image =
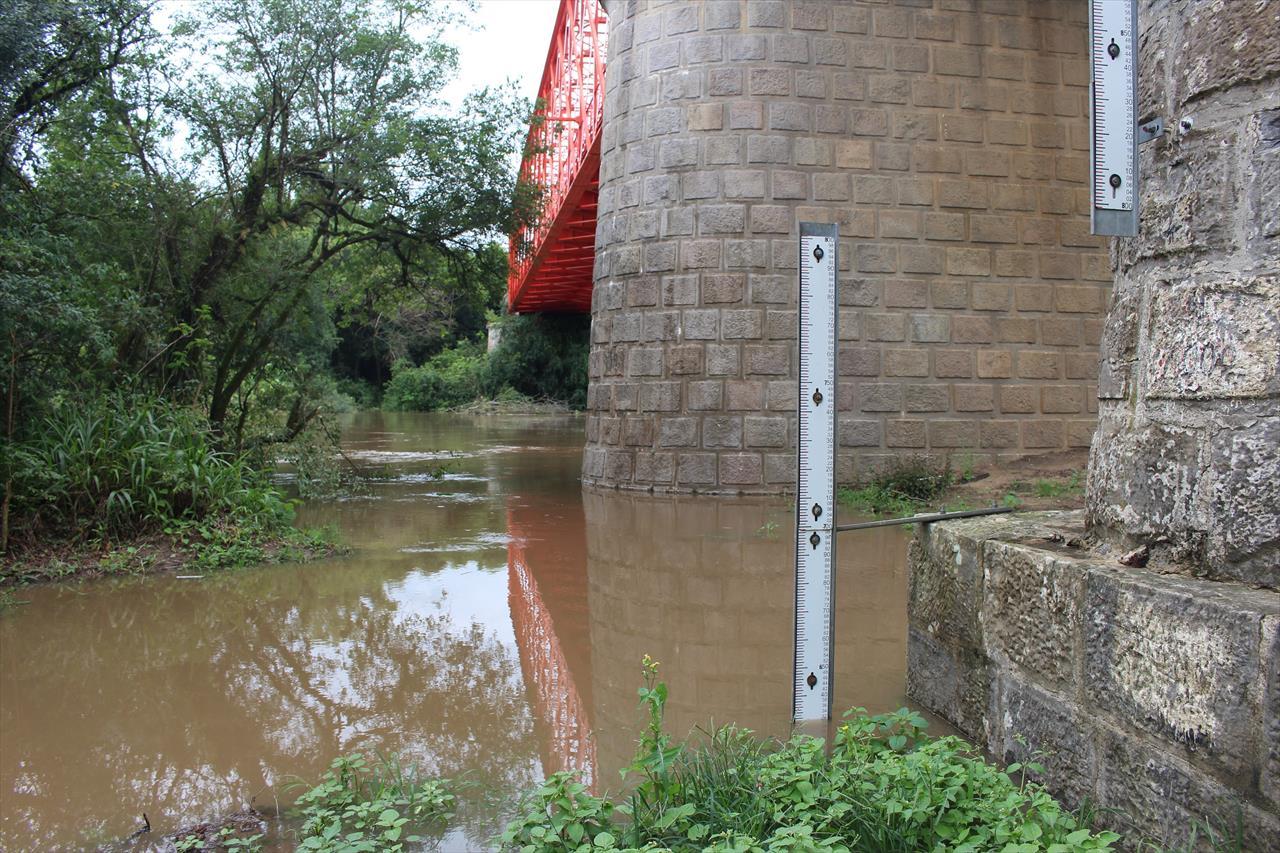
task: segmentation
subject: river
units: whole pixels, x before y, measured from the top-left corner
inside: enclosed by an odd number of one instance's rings
[[[785,736],[790,712],[793,576],[792,501],[583,492],[579,482],[582,418],[363,413],[343,424],[344,451],[374,477],[364,494],[300,506],[300,525],[334,525],[351,553],[325,561],[230,571],[198,579],[128,578],[20,590],[25,603],[0,614],[0,850],[90,849],[133,832],[145,811],[157,833],[251,803],[271,812],[297,795],[290,782],[317,779],[332,758],[356,750],[400,756],[430,774],[468,780],[491,794],[489,807],[470,807],[437,847],[481,850],[510,814],[510,803],[548,772],[577,768],[600,789],[616,789],[643,722],[636,701],[642,655],[653,655],[670,690],[668,729],[680,734],[715,721]],[[838,563],[835,702],[880,711],[903,705],[906,638],[906,533],[889,528],[843,535]]]

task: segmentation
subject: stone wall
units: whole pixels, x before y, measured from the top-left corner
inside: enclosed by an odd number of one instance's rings
[[[1092,534],[1122,549],[1148,544],[1157,562],[1218,577],[1237,578],[1280,587],[1280,75],[1280,8],[1274,3],[1144,1],[1141,8],[1142,59],[1139,105],[1144,116],[1162,115],[1174,126],[1169,137],[1141,148],[1141,222],[1139,238],[1115,241],[1116,292],[1106,327],[1099,386],[1101,416],[1088,474],[1089,523]]]
[[[1043,752],[1047,787],[1075,807],[1087,799],[1097,808],[1117,810],[1102,821],[1127,833],[1128,847],[1143,836],[1184,845],[1196,821],[1212,820],[1220,833],[1233,834],[1239,814],[1246,851],[1280,851],[1280,594],[1239,584],[1167,576],[1101,559],[1082,548],[1083,520],[1079,512],[979,519],[928,526],[917,535],[910,557],[908,692],[914,701],[944,717],[1000,761],[1026,761],[1032,751]]]
[[[1111,276],[1102,242],[1088,234],[1086,3],[1082,0],[913,0],[909,2],[653,2],[614,0],[608,3],[611,32],[602,151],[584,482],[658,490],[778,491],[794,479],[795,306],[798,221],[838,221],[841,233],[840,479],[856,480],[897,454],[970,452],[976,460],[1088,445],[1094,427],[1096,352]]]
[[[1075,805],[1086,798],[1115,814],[1132,834],[1185,844],[1195,821],[1211,820],[1230,838],[1239,818],[1245,850],[1280,850],[1280,564],[1280,98],[1280,5],[1196,0],[1144,0],[1140,5],[1140,115],[1165,117],[1173,133],[1141,148],[1141,233],[1112,243],[1117,280],[1102,342],[1099,425],[1087,476],[1087,512],[933,525],[916,536],[911,560],[909,692],[1005,761],[1023,760],[1029,749],[1046,751],[1049,788]]]

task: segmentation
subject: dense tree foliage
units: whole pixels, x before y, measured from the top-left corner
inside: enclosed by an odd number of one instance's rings
[[[527,125],[528,107],[507,90],[477,92],[455,110],[438,95],[455,70],[456,55],[443,37],[457,6],[425,0],[208,0],[171,18],[144,0],[15,0],[0,21],[0,363],[3,379],[4,531],[0,531],[3,551],[12,508],[40,502],[38,495],[15,496],[26,443],[49,421],[88,401],[132,399],[195,411],[215,451],[263,461],[266,447],[299,438],[344,388],[387,381],[392,363],[421,363],[443,349],[483,337],[486,316],[501,306],[506,257],[497,240],[535,205],[527,190],[518,192],[511,163]]]
[[[508,316],[499,320],[500,343],[489,353],[476,343],[463,343],[440,352],[419,364],[402,359],[393,365],[393,376],[385,387],[384,406],[389,409],[424,411],[455,407],[480,398],[556,401],[580,410],[586,403],[589,318],[585,315],[543,315]]]

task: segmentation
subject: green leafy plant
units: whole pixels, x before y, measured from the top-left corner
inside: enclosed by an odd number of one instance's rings
[[[618,831],[613,821],[614,805],[607,800],[592,795],[576,774],[569,772],[554,773],[526,799],[522,809],[523,815],[509,824],[498,839],[505,849],[516,849],[526,853],[547,851],[610,850],[617,845]]]
[[[319,783],[299,796],[297,804],[303,820],[298,849],[320,853],[364,853],[374,851],[396,852],[404,849],[404,843],[420,841],[419,835],[405,835],[405,829],[439,824],[453,816],[456,798],[447,780],[421,779],[395,761],[382,760],[372,765],[360,753],[333,760]]]
[[[1093,831],[1034,782],[1012,779],[1023,767],[1015,764],[1001,771],[956,737],[929,738],[922,717],[907,709],[874,716],[857,707],[846,714],[829,755],[820,739],[799,735],[783,743],[759,739],[749,731],[726,727],[684,743],[674,744],[662,726],[668,692],[657,676],[658,664],[646,656],[639,697],[649,719],[627,773],[637,778],[626,804],[614,807],[569,774],[557,774],[536,792],[522,818],[510,824],[500,840],[504,847],[525,852],[605,849],[743,852],[783,850],[810,851],[999,851],[1041,853],[1110,849],[1118,835]]]

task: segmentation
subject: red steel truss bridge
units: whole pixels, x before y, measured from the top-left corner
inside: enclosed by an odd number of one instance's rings
[[[603,117],[608,24],[599,0],[561,0],[538,94],[537,109],[527,139],[526,152],[520,168],[520,180],[535,184],[542,192],[541,216],[511,236],[509,253],[508,308],[513,314],[546,311],[590,311],[599,177],[600,135]]]

